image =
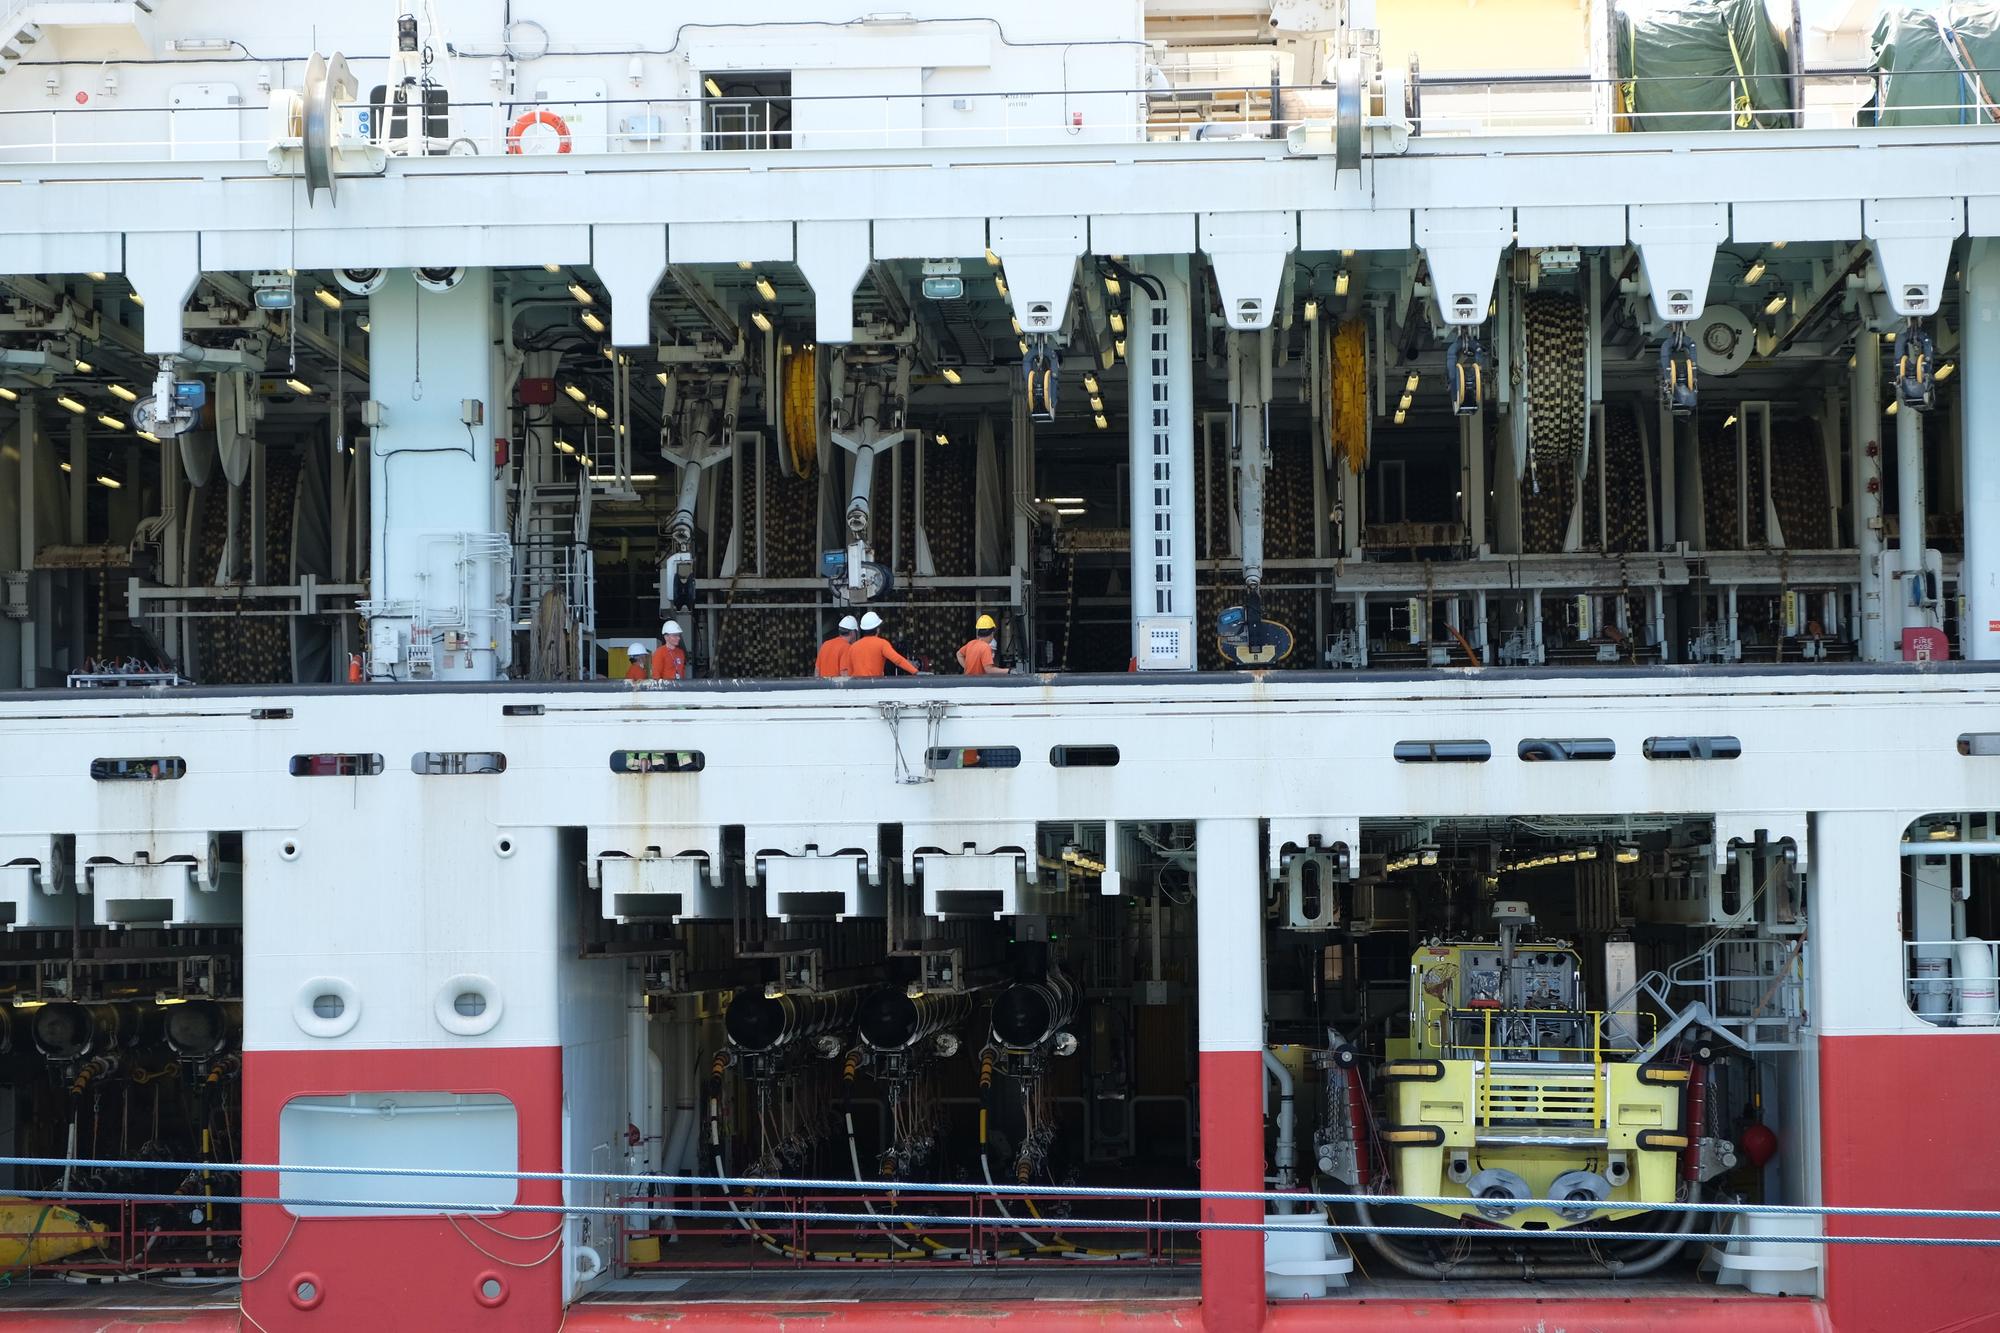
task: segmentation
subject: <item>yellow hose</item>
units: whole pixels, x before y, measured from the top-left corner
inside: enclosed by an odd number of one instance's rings
[[[813,348],[793,348],[784,358],[782,365],[782,409],[786,443],[793,473],[800,477],[810,477],[814,471],[818,451],[816,354]]]
[[[1349,471],[1357,475],[1366,466],[1368,454],[1366,337],[1362,320],[1351,319],[1340,322],[1332,337],[1329,361],[1329,439],[1333,456],[1345,458]]]

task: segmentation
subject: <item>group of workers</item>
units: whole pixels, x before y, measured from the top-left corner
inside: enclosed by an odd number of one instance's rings
[[[890,663],[911,674],[922,674],[918,667],[899,653],[880,633],[882,618],[873,611],[866,612],[858,621],[851,615],[841,618],[836,633],[821,644],[814,671],[819,678],[862,677],[882,677]],[[992,616],[983,614],[976,619],[975,636],[956,652],[956,661],[966,675],[1006,675],[1008,670],[996,664],[994,638],[997,627]]]
[[[924,674],[918,666],[896,650],[880,632],[883,622],[880,615],[870,609],[857,620],[852,614],[840,618],[836,634],[820,644],[814,673],[821,678],[853,678],[882,677],[891,663],[907,674]],[[683,632],[677,621],[669,620],[662,625],[662,644],[649,652],[641,642],[627,646],[627,681],[674,681],[688,678],[687,657],[682,644]],[[974,637],[956,651],[955,658],[963,674],[974,676],[1009,674],[996,660],[996,623],[992,615],[982,614],[977,618]]]

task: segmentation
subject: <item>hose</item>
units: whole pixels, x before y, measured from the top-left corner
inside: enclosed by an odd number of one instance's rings
[[[1485,1260],[1474,1262],[1423,1259],[1412,1255],[1390,1237],[1373,1230],[1366,1233],[1370,1246],[1390,1263],[1409,1276],[1437,1280],[1461,1278],[1528,1278],[1543,1276],[1603,1275],[1618,1279],[1638,1277],[1654,1271],[1670,1260],[1685,1244],[1685,1234],[1695,1226],[1696,1212],[1683,1212],[1662,1232],[1664,1239],[1635,1259],[1582,1259],[1548,1260],[1524,1257],[1516,1261]],[[1356,1218],[1363,1227],[1377,1227],[1368,1203],[1355,1203]],[[1505,1239],[1512,1233],[1502,1230],[1490,1231],[1468,1230],[1466,1239]],[[1685,1202],[1700,1203],[1701,1187],[1698,1183],[1689,1187]],[[1578,1231],[1578,1240],[1588,1239],[1588,1231]]]

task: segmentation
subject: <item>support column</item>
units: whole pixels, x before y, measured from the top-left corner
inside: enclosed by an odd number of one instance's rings
[[[487,680],[496,677],[503,639],[511,633],[503,572],[510,566],[510,545],[496,514],[491,416],[498,410],[489,352],[495,335],[491,269],[472,268],[448,291],[423,290],[405,270],[391,273],[370,301],[370,360],[376,371],[369,388],[381,415],[370,440],[371,586],[368,604],[370,674],[373,679]]]
[[[1926,541],[1926,493],[1924,473],[1925,414],[1904,406],[1897,414],[1896,421],[1899,515],[1899,540],[1898,567],[1903,578],[1896,595],[1901,606],[1900,623],[1904,630],[1936,628],[1935,604],[1924,595],[1923,576]]]
[[[1974,240],[1965,267],[1961,317],[1963,345],[1959,378],[1964,429],[1962,445],[1965,551],[1959,586],[1966,602],[1961,628],[1962,652],[1971,660],[2000,660],[2000,383],[1993,378],[2000,375],[2000,247],[1987,240]]]
[[[18,439],[18,569],[26,572],[31,615],[19,623],[20,667],[20,686],[31,690],[39,685],[39,630],[33,611],[37,574],[33,573],[39,542],[36,526],[36,489],[38,478],[37,454],[40,447],[37,398],[32,394],[22,394],[19,399]]]
[[[1862,660],[1881,661],[1888,657],[1881,576],[1882,537],[1880,351],[1878,335],[1864,328],[1857,336],[1850,401],[1850,467],[1852,480],[1854,537],[1860,563],[1860,602],[1855,637]]]
[[[93,482],[88,453],[89,424],[86,417],[72,416],[69,423],[69,456],[70,468],[67,498],[66,541],[80,547],[87,542],[87,513],[88,489]],[[85,613],[87,575],[73,569],[63,575],[66,610],[66,666],[69,671],[81,670],[84,658],[91,653]],[[107,531],[107,540],[115,540],[118,535],[114,529]],[[136,475],[131,479],[136,491]]]
[[[1192,380],[1193,372],[1186,257],[1153,259],[1137,270],[1161,288],[1164,300],[1153,300],[1143,283],[1132,283],[1128,363],[1133,654],[1139,669],[1191,669],[1195,666],[1194,468]]]
[[[1466,522],[1469,547],[1476,557],[1486,546],[1486,498],[1485,417],[1483,411],[1459,418],[1461,439],[1461,516]]]
[[[1200,1142],[1200,1187],[1205,1190],[1255,1191],[1263,1189],[1264,1171],[1262,1092],[1265,994],[1259,825],[1255,819],[1215,819],[1196,821],[1196,876]],[[1253,1333],[1261,1327],[1265,1310],[1262,1232],[1227,1230],[1201,1233],[1202,1322],[1205,1333]],[[1202,1201],[1202,1220],[1237,1224],[1261,1222],[1265,1209],[1259,1201]]]

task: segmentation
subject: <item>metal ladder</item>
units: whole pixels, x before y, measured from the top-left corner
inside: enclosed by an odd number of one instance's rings
[[[543,598],[552,591],[564,598],[568,632],[575,642],[577,663],[586,671],[594,661],[596,624],[594,558],[588,543],[592,491],[588,477],[574,482],[533,482],[523,493],[515,514],[513,619],[516,625],[532,624]]]

